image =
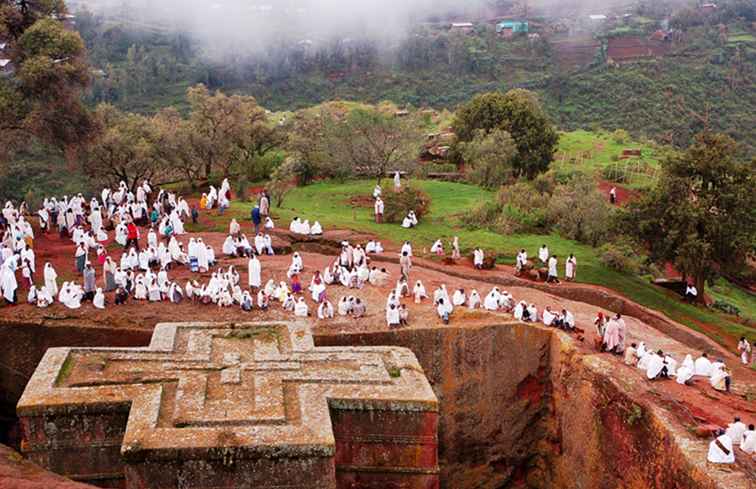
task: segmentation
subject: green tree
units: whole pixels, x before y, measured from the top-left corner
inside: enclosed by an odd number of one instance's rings
[[[453,125],[460,142],[464,143],[473,140],[481,129],[486,134],[498,128],[509,133],[516,143],[517,153],[511,162],[516,175],[531,179],[540,173],[545,172],[554,158],[559,138],[558,133],[543,110],[535,94],[524,89],[516,89],[503,94],[499,92],[491,92],[477,96],[458,110]]]
[[[656,188],[641,200],[631,206],[626,219],[632,232],[647,242],[651,252],[651,258],[659,262],[672,262],[685,277],[692,277],[699,292],[699,300],[703,300],[705,282],[714,278],[721,273],[732,273],[741,270],[756,251],[756,194],[753,190],[756,183],[756,159],[746,163],[736,160],[736,143],[726,135],[704,132],[696,137],[694,142],[684,154],[668,158],[664,164],[662,176]]]
[[[324,125],[323,150],[329,157],[330,165],[347,165],[352,174],[366,175],[379,181],[390,171],[412,171],[417,165],[417,157],[419,150],[420,134],[414,117],[399,117],[373,109],[354,109],[341,121],[330,119]]]
[[[186,138],[191,150],[191,157],[186,161],[204,169],[204,177],[209,178],[212,172],[219,170],[227,177],[233,164],[242,161],[251,161],[254,156],[261,156],[283,141],[278,130],[270,125],[265,110],[258,105],[254,97],[246,96],[228,96],[219,91],[213,94],[202,84],[188,89],[187,96],[191,109],[186,128]]]
[[[131,113],[125,113],[108,104],[100,104],[95,111],[95,117],[101,128],[98,139],[87,149],[83,164],[85,173],[95,181],[114,186],[123,180],[132,190],[142,181],[160,175],[167,165],[169,154],[160,133],[152,120],[144,116]]]
[[[10,55],[13,70],[9,76],[0,77],[0,163],[4,162],[17,150],[27,147],[36,140],[54,146],[70,155],[89,140],[94,127],[89,113],[81,103],[81,92],[89,83],[88,67],[85,61],[85,47],[78,33],[68,29],[59,21],[66,12],[63,2],[59,0],[0,0],[0,40],[9,45],[5,48]]]
[[[490,133],[480,129],[472,140],[461,145],[461,151],[467,164],[467,176],[470,181],[478,185],[489,188],[497,188],[511,180],[513,174],[512,161],[517,153],[517,147],[510,134],[503,129],[495,128]]]

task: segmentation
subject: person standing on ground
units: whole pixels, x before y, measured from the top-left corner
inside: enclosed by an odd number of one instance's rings
[[[261,222],[265,222],[269,216],[270,206],[270,201],[266,191],[263,189],[260,199],[259,205]]]
[[[400,259],[401,275],[404,280],[409,284],[409,276],[410,270],[412,266],[412,262],[408,252],[407,251],[403,251]]]
[[[253,223],[255,231],[255,235],[259,234],[259,230],[262,219],[260,208],[257,204],[251,211],[251,219]]]

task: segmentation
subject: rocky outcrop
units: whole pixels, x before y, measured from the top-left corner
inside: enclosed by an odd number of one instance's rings
[[[38,466],[26,460],[18,453],[4,445],[0,445],[0,487],[4,489],[95,489],[93,486],[77,483],[65,478],[42,469]]]
[[[550,367],[552,386],[550,414],[544,419],[549,426],[548,433],[541,441],[535,458],[539,460],[527,475],[528,487],[543,487],[597,489],[750,489],[756,480],[743,471],[706,465],[705,444],[695,441],[691,434],[682,429],[667,409],[645,399],[635,376],[625,376],[613,369],[617,364],[606,356],[595,355],[585,356],[578,355],[564,336],[555,332],[552,342]]]

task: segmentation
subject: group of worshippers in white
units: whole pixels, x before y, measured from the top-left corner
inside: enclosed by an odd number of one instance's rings
[[[747,425],[741,421],[740,417],[735,417],[732,423],[729,423],[726,429],[719,429],[714,432],[714,439],[710,442],[706,461],[717,464],[734,464],[736,460],[736,454],[734,448],[736,445],[744,453],[752,457],[756,456],[756,426],[752,424]]]
[[[683,385],[690,385],[695,377],[707,379],[714,390],[730,393],[732,378],[732,373],[725,363],[723,359],[710,360],[707,354],[703,352],[695,361],[691,354],[687,354],[681,364],[668,352],[647,347],[644,342],[633,343],[626,349],[624,344],[626,332],[624,321],[619,314],[606,321],[600,312],[595,321],[604,351],[624,355],[624,363],[629,366],[635,366],[643,372],[648,380],[653,381],[663,379],[675,378],[677,383]],[[756,433],[753,425],[747,426],[737,418],[726,430],[717,433],[709,448],[708,461],[715,463],[734,463],[735,459],[733,445],[739,445],[745,453],[753,455],[756,451]]]
[[[521,275],[524,271],[538,266],[547,269],[546,281],[550,283],[559,283],[558,270],[558,265],[559,261],[557,255],[551,254],[547,245],[543,244],[539,249],[537,254],[538,260],[535,264],[530,262],[526,250],[522,249],[517,253],[515,267],[516,275]],[[574,281],[576,276],[577,268],[577,258],[571,253],[565,262],[565,271],[564,276],[566,281]]]
[[[376,184],[373,191],[374,205],[374,212],[375,222],[379,224],[383,223],[384,221],[385,204],[382,198],[383,190],[380,184]],[[414,228],[419,224],[419,220],[416,214],[415,210],[409,210],[403,219],[402,218],[401,226],[406,229]],[[394,192],[400,192],[402,187],[400,171],[396,171],[393,176]]]

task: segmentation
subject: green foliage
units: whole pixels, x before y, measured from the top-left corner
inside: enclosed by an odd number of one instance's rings
[[[505,234],[544,232],[546,228],[546,205],[548,197],[541,194],[530,182],[521,181],[511,185],[505,186],[500,189],[494,202],[484,202],[471,213],[467,224],[480,227]]]
[[[605,266],[614,270],[631,274],[638,274],[640,270],[640,262],[634,249],[628,242],[619,242],[617,243],[607,243],[601,246],[598,251],[600,262]]]
[[[494,190],[512,179],[512,162],[517,152],[516,145],[510,134],[500,128],[496,128],[491,131],[479,130],[471,141],[461,144],[461,150],[467,164],[466,175],[470,182]]]
[[[712,305],[712,307],[724,313],[729,315],[740,316],[741,312],[739,308],[734,305],[729,303],[722,300],[716,300]]]
[[[665,163],[662,177],[657,187],[640,201],[632,205],[625,221],[629,230],[648,242],[654,261],[671,261],[682,273],[695,278],[701,298],[705,281],[715,278],[718,272],[734,271],[744,266],[748,257],[752,257],[756,251],[756,195],[753,191],[756,172],[756,160],[741,162],[736,159],[735,143],[728,136],[703,132],[683,155],[670,157]]]
[[[384,193],[382,197],[385,205],[384,214],[384,221],[390,223],[400,223],[407,215],[409,211],[414,211],[419,222],[428,213],[431,203],[431,199],[429,195],[418,187],[411,184],[408,185],[404,184],[399,192],[390,191]]]
[[[546,171],[554,158],[559,136],[544,112],[534,93],[519,88],[503,94],[499,92],[487,93],[476,97],[457,111],[453,127],[461,143],[472,141],[478,135],[478,131],[489,133],[498,128],[509,133],[516,143],[517,153],[511,161],[515,176],[525,176],[532,179],[539,173]]]
[[[605,198],[597,189],[596,182],[590,177],[572,179],[569,183],[557,186],[548,202],[547,213],[547,220],[554,230],[564,237],[595,246],[604,241],[608,237],[612,220],[612,211]]]
[[[245,175],[243,175],[238,178],[236,186],[236,198],[241,202],[247,202],[248,200],[249,181]]]
[[[612,134],[612,140],[617,144],[624,144],[628,141],[630,137],[628,133],[628,132],[623,129],[616,129]]]

